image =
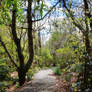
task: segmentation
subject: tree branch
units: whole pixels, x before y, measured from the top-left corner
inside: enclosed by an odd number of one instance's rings
[[[42,18],[36,20],[32,20],[32,22],[35,22],[43,20],[54,8],[59,4],[59,1],[52,7],[51,8]]]
[[[23,67],[24,67],[24,57],[22,53],[21,42],[19,41],[22,41],[18,38],[16,30],[16,10],[17,12],[16,8],[16,4],[13,5],[14,10],[12,12],[12,21],[11,30],[14,42],[17,48],[18,57],[20,62],[20,66]]]
[[[4,43],[1,38],[0,36],[0,42],[8,56],[11,61],[15,66],[17,68],[18,68],[17,64],[15,62],[7,49]]]
[[[66,2],[67,1],[63,0],[63,7],[65,7],[65,8],[68,12],[69,13],[72,20],[75,26],[76,26],[80,29],[83,34],[85,30],[79,23],[78,24],[75,20],[77,19],[75,19],[73,14],[71,10],[66,6]]]

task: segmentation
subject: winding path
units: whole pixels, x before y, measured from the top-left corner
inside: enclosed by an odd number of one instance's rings
[[[55,92],[56,78],[55,76],[52,76],[53,72],[51,69],[46,69],[48,70],[41,70],[37,73],[35,74],[33,78],[32,83],[29,84],[22,88],[19,92]]]

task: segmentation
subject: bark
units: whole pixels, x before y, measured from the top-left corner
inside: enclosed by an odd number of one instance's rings
[[[90,23],[91,33],[92,31],[92,17],[91,19],[92,16],[89,10],[89,8],[88,1],[86,0],[84,0],[84,6],[85,12],[85,16],[89,18],[90,22]]]
[[[25,74],[24,63],[24,57],[22,53],[21,42],[19,38],[17,37],[16,26],[16,11],[17,13],[16,8],[16,4],[13,5],[12,18],[12,22],[11,31],[15,45],[16,45],[17,50],[16,50],[18,54],[19,64],[20,64],[18,69],[17,69],[18,71],[19,83],[21,87],[24,83],[25,81],[26,72]]]
[[[40,57],[41,53],[41,37],[40,30],[38,30],[38,54]]]
[[[27,13],[28,27],[27,36],[28,34],[28,42],[29,56],[28,62],[27,62],[25,66],[24,61],[24,57],[22,53],[21,42],[19,38],[17,37],[16,28],[16,3],[14,6],[14,10],[12,12],[12,26],[11,27],[12,31],[13,39],[17,48],[17,51],[20,65],[18,69],[19,83],[21,87],[24,83],[26,79],[25,78],[26,74],[28,71],[33,61],[34,52],[33,49],[33,44],[32,29],[32,0],[28,0],[28,9]]]
[[[91,57],[91,49],[89,37],[89,32],[90,32],[89,28],[88,24],[89,26],[87,19],[88,17],[90,19],[91,18],[91,15],[89,11],[89,8],[87,0],[83,0],[84,2],[85,18],[86,30],[84,35],[85,39],[85,45],[87,54],[85,60],[84,73],[84,90],[87,88],[89,88],[89,84],[90,85],[88,81],[89,78],[92,74],[89,73],[92,71],[90,68],[90,65],[87,63],[90,63],[89,57]],[[92,21],[90,20],[90,26],[91,28],[91,23]],[[92,88],[92,83],[91,86]],[[91,67],[92,67],[92,66],[91,65]]]
[[[25,69],[26,73],[29,69],[33,61],[34,53],[33,46],[33,42],[32,29],[32,0],[28,0],[28,7],[27,14],[28,28],[28,42],[29,54],[29,58],[27,63],[26,64]]]
[[[90,57],[91,51],[90,41],[89,38],[88,33],[86,33],[85,36],[85,43],[86,51]]]
[[[86,29],[84,37],[85,35],[85,42],[86,50],[90,57],[91,51],[91,49],[89,37],[89,32],[90,32],[89,28],[88,24],[89,26],[87,19],[88,17],[90,19],[91,17],[91,15],[89,9],[89,8],[87,0],[84,0],[84,5],[85,15],[85,19]],[[92,23],[91,19],[90,21],[90,27],[92,26],[91,23],[92,25],[91,21]]]
[[[18,73],[19,81],[19,85],[21,86],[25,83],[26,79],[26,73],[24,68],[22,67],[18,69]]]
[[[12,12],[12,24],[11,29],[14,42],[17,48],[18,57],[20,62],[20,67],[24,67],[24,57],[22,53],[21,47],[21,43],[19,38],[17,37],[16,28],[16,5],[14,5],[14,10]]]

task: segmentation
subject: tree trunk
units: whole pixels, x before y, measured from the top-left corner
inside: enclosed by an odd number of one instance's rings
[[[85,59],[84,72],[84,91],[87,87],[88,89],[89,84],[88,79],[90,75],[90,70],[91,72],[90,68],[90,65],[87,63],[91,63],[90,62],[89,58],[91,54],[91,49],[90,42],[88,34],[88,32],[86,32],[85,37],[85,42],[86,54]]]
[[[91,51],[90,41],[89,40],[88,33],[86,33],[85,38],[85,45],[87,54],[90,55]]]
[[[40,57],[41,53],[41,37],[40,30],[38,30],[38,54]]]
[[[22,51],[21,44],[21,40],[18,38],[16,30],[16,24],[17,16],[16,18],[17,8],[16,10],[17,6],[16,8],[16,3],[14,3],[13,8],[14,10],[12,12],[12,22],[11,31],[13,39],[14,42],[16,46],[16,50],[18,55],[19,64],[19,68],[16,70],[18,70],[19,82],[19,83],[21,87],[24,83],[25,82],[25,78],[26,74],[24,70],[25,70],[25,69],[24,65],[25,67],[24,62],[24,57]]]
[[[19,68],[18,73],[19,81],[19,85],[22,86],[25,82],[26,78],[26,74],[24,68],[22,67],[23,68]]]
[[[34,0],[28,0],[28,7],[27,12],[27,16],[28,30],[27,34],[28,36],[28,44],[29,54],[29,58],[25,66],[25,70],[27,73],[29,69],[32,64],[34,56],[34,52],[33,43],[33,38],[32,25],[32,1]]]

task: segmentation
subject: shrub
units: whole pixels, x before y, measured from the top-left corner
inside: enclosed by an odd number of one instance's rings
[[[6,80],[10,77],[9,70],[10,70],[6,63],[6,59],[4,58],[2,59],[0,59],[0,79],[1,81]]]
[[[6,92],[6,90],[5,90],[9,85],[10,77],[9,70],[10,70],[6,63],[6,58],[2,58],[1,60],[0,58],[0,82],[1,80],[0,85],[0,92]]]
[[[53,70],[54,74],[59,75],[61,75],[61,69],[58,67],[54,67]]]
[[[70,69],[71,72],[75,72],[79,73],[82,72],[84,67],[82,63],[78,63],[76,64],[72,64],[71,68]]]
[[[40,66],[45,66],[46,67],[50,66],[53,62],[51,61],[53,61],[53,57],[50,53],[50,50],[46,48],[43,48],[41,51],[41,56],[40,54],[39,62],[38,62]]]
[[[6,89],[8,86],[9,85],[8,82],[3,81],[5,82],[0,82],[0,92],[6,92]]]

